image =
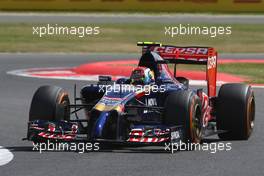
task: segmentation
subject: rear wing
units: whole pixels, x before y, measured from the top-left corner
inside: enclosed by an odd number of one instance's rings
[[[143,54],[148,51],[151,51],[157,53],[165,60],[169,63],[174,64],[174,76],[176,76],[176,64],[189,64],[206,65],[206,78],[207,82],[208,94],[209,97],[216,96],[216,90],[217,68],[217,52],[213,49],[215,48],[207,47],[192,46],[188,47],[182,47],[167,45],[163,45],[159,43],[153,43],[149,42],[145,44],[143,42],[137,45],[142,46],[142,52]]]

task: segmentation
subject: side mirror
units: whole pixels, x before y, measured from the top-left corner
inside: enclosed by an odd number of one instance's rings
[[[105,85],[112,84],[113,83],[112,78],[111,76],[99,76],[99,83],[97,84]]]
[[[112,77],[110,76],[99,76],[99,82],[111,82],[112,81]]]

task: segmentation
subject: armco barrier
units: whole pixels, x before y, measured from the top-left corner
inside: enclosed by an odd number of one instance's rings
[[[160,12],[264,12],[264,0],[0,0],[0,10],[58,10],[85,11],[123,11],[144,12],[148,11],[155,12],[155,11]]]

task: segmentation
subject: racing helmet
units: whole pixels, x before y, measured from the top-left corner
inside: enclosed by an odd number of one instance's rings
[[[131,79],[131,84],[139,84],[146,85],[151,83],[155,81],[154,74],[154,72],[148,68],[144,67],[139,67],[135,68],[132,72],[130,79]]]

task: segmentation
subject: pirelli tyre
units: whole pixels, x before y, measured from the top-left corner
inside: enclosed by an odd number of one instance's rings
[[[164,111],[164,120],[166,125],[181,126],[183,127],[184,131],[184,141],[182,142],[189,143],[199,143],[201,142],[202,132],[202,119],[201,102],[197,95],[193,92],[189,90],[181,90],[179,91],[173,92],[169,94],[165,102]]]
[[[69,120],[70,118],[70,109],[68,105],[70,104],[68,94],[66,91],[59,87],[53,86],[42,86],[37,89],[37,90],[34,95],[31,103],[29,115],[29,121],[38,120]]]
[[[250,85],[236,83],[232,84],[226,84],[222,85],[219,91],[216,110],[217,126],[218,130],[226,131],[219,134],[220,139],[229,140],[247,140],[250,136],[253,130],[255,117],[255,102],[254,93]]]

